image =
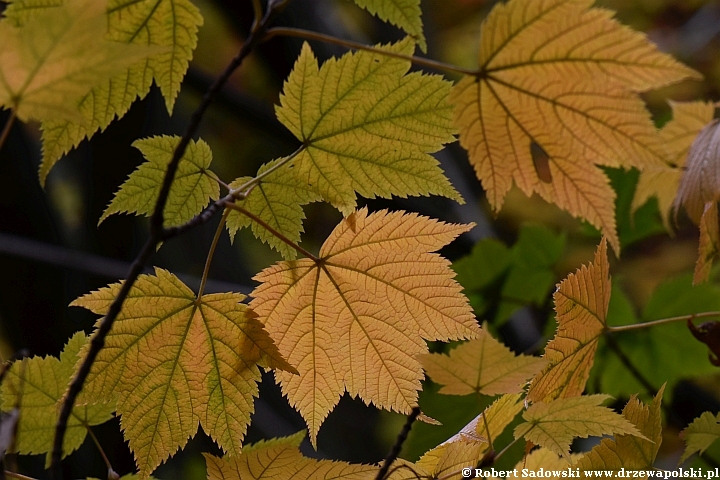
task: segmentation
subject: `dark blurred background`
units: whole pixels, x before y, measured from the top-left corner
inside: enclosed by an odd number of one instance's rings
[[[143,161],[140,152],[130,146],[135,139],[162,134],[180,134],[211,81],[237,51],[253,17],[250,1],[194,0],[206,19],[194,57],[172,116],[168,115],[159,91],[154,87],[144,100],[136,102],[126,116],[70,153],[51,172],[44,190],[37,179],[40,151],[38,124],[16,124],[0,154],[0,354],[5,360],[22,347],[34,355],[57,355],[74,331],[90,331],[96,318],[87,311],[67,305],[78,296],[121,279],[147,236],[147,219],[115,214],[98,227],[97,221],[120,184]],[[226,183],[239,176],[252,175],[261,164],[294,151],[299,142],[274,118],[273,107],[302,44],[298,39],[276,38],[260,46],[233,77],[206,115],[198,134],[211,145],[214,157],[212,168]],[[552,267],[555,283],[592,257],[599,236],[585,225],[555,207],[513,190],[499,215],[491,213],[463,150],[455,143],[437,155],[444,169],[467,203],[461,206],[439,197],[360,201],[372,208],[406,209],[453,222],[476,222],[478,226],[442,252],[453,261],[463,256],[482,238],[496,237],[511,247],[522,225],[539,222],[565,239],[562,253]],[[659,125],[671,116],[666,100],[720,99],[720,2],[677,0],[604,0],[599,5],[617,10],[620,21],[646,33],[663,49],[704,74],[705,82],[687,82],[644,96]],[[696,255],[697,229],[683,221],[673,239],[660,227],[656,206],[649,204],[644,214],[652,224],[640,235],[632,235],[633,221],[617,221],[626,231],[622,262],[613,261],[612,274],[638,312],[661,282],[692,270]],[[317,453],[304,444],[306,455],[358,462],[379,462],[387,453],[405,417],[376,410],[346,395],[320,430]],[[495,2],[482,0],[422,1],[428,57],[467,67],[475,67],[481,21]],[[275,24],[304,28],[366,43],[389,42],[403,37],[396,28],[383,23],[346,0],[294,0]],[[280,259],[278,255],[243,230],[231,245],[227,234],[222,237],[210,271],[209,291],[233,290],[250,293],[254,273]],[[451,399],[433,393],[437,388],[428,382],[420,404],[426,412],[446,424],[442,427],[417,426],[403,454],[413,460],[426,449],[445,439],[478,413],[488,399],[471,398]],[[520,307],[491,327],[514,351],[536,353],[552,333],[552,303],[548,294],[543,302]],[[218,218],[162,246],[151,262],[179,274],[192,288],[197,286]],[[247,442],[301,431],[306,425],[281,396],[270,375],[265,374]],[[670,414],[676,431],[704,409],[718,409],[717,377],[707,377],[701,382],[679,384]],[[219,454],[217,447],[201,432],[183,450],[155,472],[158,478],[205,479],[201,450]],[[315,251],[342,216],[326,204],[312,204],[306,210],[304,246]],[[117,472],[133,472],[134,462],[115,420],[93,428]],[[105,466],[89,439],[65,462],[68,476],[105,476]],[[45,479],[43,456],[19,458],[24,473]],[[321,60],[346,52],[341,48],[316,42],[311,45]],[[632,190],[637,177],[632,173],[614,172],[613,184]],[[0,125],[7,121],[8,111],[0,112]],[[431,345],[436,352],[446,347]]]

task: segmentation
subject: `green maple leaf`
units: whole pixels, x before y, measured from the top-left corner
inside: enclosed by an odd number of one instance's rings
[[[80,350],[87,344],[87,338],[83,332],[78,332],[69,341],[59,358],[49,356],[44,358],[36,357],[14,362],[0,388],[2,411],[8,411],[18,406],[20,411],[15,448],[20,454],[39,454],[52,451],[59,405],[74,372]],[[63,443],[63,454],[67,456],[80,447],[85,439],[89,426],[101,424],[110,419],[115,405],[107,403],[95,405],[74,407],[68,420],[67,429]],[[48,452],[48,464],[51,457]]]
[[[306,204],[320,200],[320,195],[306,184],[303,184],[293,171],[295,167],[291,164],[279,168],[261,179],[245,200],[236,201],[237,204],[257,216],[288,239],[296,243],[300,243],[300,238],[303,231],[302,222],[305,217],[302,206]],[[250,226],[254,235],[282,254],[286,260],[296,259],[297,252],[262,226],[241,213],[237,211],[230,211],[226,223],[232,240],[239,229]],[[258,176],[277,165],[283,159],[277,159],[260,167]],[[231,183],[230,187],[234,189],[239,187],[251,179],[251,177],[241,177]]]
[[[138,167],[122,185],[101,217],[99,224],[112,214],[126,212],[149,215],[153,212],[169,162],[180,139],[180,137],[158,136],[135,141],[133,145],[143,153],[147,161]],[[211,200],[219,198],[219,185],[208,170],[212,159],[212,152],[205,141],[190,142],[181,160],[168,196],[164,212],[165,226],[175,226],[184,223],[196,216]]]
[[[682,463],[692,455],[697,452],[701,454],[716,440],[720,437],[720,414],[715,415],[710,412],[703,412],[699,417],[695,419],[681,433],[681,437],[685,438],[686,448],[679,462]]]
[[[197,43],[197,29],[204,21],[198,9],[188,0],[110,0],[107,9],[108,14],[104,21],[110,38],[124,44],[157,46],[155,53],[143,61],[135,62],[113,77],[95,85],[93,89],[80,99],[77,106],[82,116],[82,122],[68,120],[43,122],[43,158],[39,173],[42,184],[53,166],[62,156],[98,130],[103,130],[117,117],[123,117],[137,97],[142,98],[146,96],[153,81],[158,85],[164,97],[167,109],[171,113],[184,76]]]
[[[447,100],[451,85],[439,76],[416,73],[407,74],[411,62],[365,51],[345,54],[341,58],[328,60],[320,69],[309,45],[305,44],[292,72],[285,83],[280,106],[276,108],[277,117],[306,146],[294,161],[300,179],[315,189],[327,201],[348,216],[356,207],[356,192],[368,198],[381,197],[438,194],[461,201],[460,196],[451,185],[430,153],[440,150],[445,143],[454,141],[451,123],[452,109]],[[387,48],[392,52],[412,54],[413,42],[405,40]]]
[[[253,410],[253,400],[258,394],[257,383],[261,379],[258,365],[295,371],[282,357],[254,313],[240,302],[243,298],[242,294],[226,293],[205,295],[198,299],[177,277],[162,269],[156,269],[156,275],[141,275],[132,288],[92,368],[83,390],[85,400],[97,398],[117,398],[117,410],[121,417],[121,425],[140,469],[140,476],[144,478],[196,433],[199,424],[226,451],[238,453]],[[84,307],[98,314],[105,314],[121,287],[120,282],[74,300],[71,305]]]
[[[558,399],[547,403],[540,402],[531,406],[522,416],[526,421],[515,428],[514,434],[515,438],[525,437],[529,441],[544,447],[564,457],[569,458],[569,447],[574,437],[602,436],[608,434],[629,434],[644,438],[643,434],[631,423],[627,419],[608,408],[599,405],[610,397],[606,395],[589,395],[585,396]]]
[[[0,106],[14,109],[19,119],[26,121],[31,119],[44,121],[73,119],[82,123],[84,119],[78,110],[78,101],[97,84],[111,77],[136,62],[145,60],[147,56],[158,53],[158,49],[109,41],[106,37],[107,28],[106,5],[105,1],[85,0],[66,0],[64,6],[46,9],[34,15],[29,15],[21,27],[16,25],[24,17],[17,6],[13,19],[2,19],[0,25]]]
[[[401,28],[416,40],[424,53],[427,49],[427,45],[423,30],[423,26],[421,16],[420,0],[353,0],[357,5],[376,15],[381,19],[389,22]]]

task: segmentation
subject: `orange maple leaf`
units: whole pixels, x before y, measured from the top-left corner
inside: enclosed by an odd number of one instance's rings
[[[291,404],[300,411],[309,427],[311,441],[315,443],[319,427],[345,390],[380,407],[408,414],[417,403],[417,394],[424,374],[416,356],[428,351],[424,340],[446,340],[476,337],[480,329],[447,260],[433,253],[472,226],[448,224],[411,213],[382,211],[370,214],[363,209],[352,214],[335,228],[320,250],[319,257],[281,262],[259,273],[255,278],[262,283],[254,290],[251,304],[284,357],[301,372],[299,376],[275,372]]]

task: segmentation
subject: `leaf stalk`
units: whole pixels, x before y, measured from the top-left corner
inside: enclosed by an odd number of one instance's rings
[[[715,317],[720,317],[720,311],[712,311],[708,312],[701,312],[701,313],[685,315],[638,323],[629,325],[617,326],[606,326],[606,332],[613,333],[620,332],[643,329],[671,323],[692,320],[696,318]]]

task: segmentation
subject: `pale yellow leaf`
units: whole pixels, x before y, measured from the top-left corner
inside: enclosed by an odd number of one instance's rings
[[[606,242],[604,238],[597,249],[593,262],[587,266],[583,266],[560,283],[554,297],[558,326],[555,337],[547,344],[544,357],[548,362],[548,366],[532,380],[527,399],[532,402],[547,402],[558,398],[578,396],[583,392],[593,361],[599,338],[606,328],[606,318],[611,290]]]
[[[518,462],[515,466],[514,470],[508,470],[512,473],[503,477],[495,476],[489,476],[486,480],[497,480],[501,478],[522,478],[524,471],[535,473],[537,476],[541,472],[561,472],[559,477],[564,478],[580,478],[576,476],[577,470],[571,466],[570,461],[563,457],[546,448],[537,448]],[[570,458],[574,461],[581,456],[577,454],[571,454]],[[563,476],[562,472],[566,473]]]
[[[38,14],[29,16],[21,28],[8,21],[0,22],[0,106],[14,109],[21,120],[73,120],[82,123],[83,119],[78,109],[78,101],[95,86],[142,59],[158,53],[158,49],[112,42],[106,39],[107,24],[106,11],[106,2],[102,0],[66,0],[62,6],[45,9]]]
[[[284,393],[295,408],[299,410],[309,427],[311,440],[314,444],[320,425],[345,391],[379,407],[408,414],[417,403],[417,394],[423,374],[416,355],[428,352],[425,340],[444,340],[476,337],[480,330],[459,284],[454,281],[449,262],[433,252],[468,230],[471,226],[448,224],[415,214],[381,211],[370,215],[363,209],[351,215],[335,228],[323,245],[317,261],[306,258],[277,264],[261,272],[254,278],[262,283],[254,290],[251,305],[257,312],[282,354],[300,373],[299,377],[275,372]]]
[[[244,447],[242,453],[236,456],[219,458],[207,453],[203,454],[206,460],[208,475],[207,480],[260,480],[264,479],[323,480],[339,479],[356,480],[368,480],[374,477],[379,467],[370,465],[352,464],[345,462],[325,460],[318,460],[302,456],[298,448],[305,434],[303,431],[291,436],[258,443],[248,447]]]
[[[385,21],[387,21],[401,28],[415,39],[424,53],[427,49],[426,39],[424,35],[421,14],[420,0],[353,0],[356,4]]]
[[[605,395],[590,395],[577,397],[562,398],[546,403],[539,402],[531,406],[522,416],[526,421],[515,428],[514,435],[516,439],[523,437],[527,440],[546,448],[563,457],[569,458],[569,446],[574,438],[585,438],[591,436],[600,436],[608,434],[629,434],[643,437],[642,433],[627,419],[600,404],[611,397]]]
[[[661,409],[662,396],[664,391],[664,385],[658,393],[650,406],[645,405],[634,396],[629,400],[623,411],[623,416],[636,427],[642,436],[617,432],[614,439],[604,439],[581,459],[575,466],[583,470],[604,470],[616,472],[622,468],[626,470],[651,470],[662,440]]]
[[[444,144],[454,141],[454,130],[451,124],[452,108],[447,99],[451,84],[440,77],[416,72],[407,74],[411,62],[365,51],[344,54],[340,59],[330,59],[320,67],[310,47],[305,43],[293,69],[285,84],[276,112],[278,119],[306,146],[294,161],[297,174],[304,184],[312,186],[321,196],[347,216],[356,208],[356,192],[367,198],[435,194],[461,201],[460,196],[445,177],[437,162],[430,154],[442,149]],[[386,48],[393,52],[412,54],[413,42],[405,40]]]
[[[634,212],[653,196],[657,197],[658,205],[666,230],[671,231],[670,219],[670,211],[675,198],[691,144],[702,128],[712,120],[714,109],[714,104],[707,102],[671,102],[673,117],[660,131],[660,138],[668,150],[669,156],[669,161],[668,165],[647,168],[641,172],[630,210]]]
[[[441,384],[439,394],[454,395],[465,395],[473,393],[492,395],[521,392],[524,383],[540,371],[547,362],[540,358],[522,355],[517,356],[505,346],[496,340],[483,328],[479,337],[455,348],[447,355],[434,353],[422,355],[418,357],[426,372],[434,382]]]
[[[121,426],[135,456],[142,478],[146,477],[197,432],[198,425],[226,451],[238,453],[253,410],[253,400],[258,394],[257,382],[261,379],[258,366],[294,370],[281,356],[253,312],[240,302],[244,296],[234,293],[209,294],[197,299],[194,293],[175,276],[163,269],[156,269],[156,275],[141,275],[134,284],[95,361],[83,389],[82,398],[89,402],[104,398],[117,399],[117,411],[121,416]],[[71,305],[82,306],[100,315],[105,314],[122,286],[118,283],[76,299]]]
[[[679,462],[682,463],[695,453],[703,454],[706,449],[716,440],[720,437],[720,414],[716,415],[710,412],[703,412],[700,416],[695,419],[681,433],[681,437],[685,439],[686,448]]]

